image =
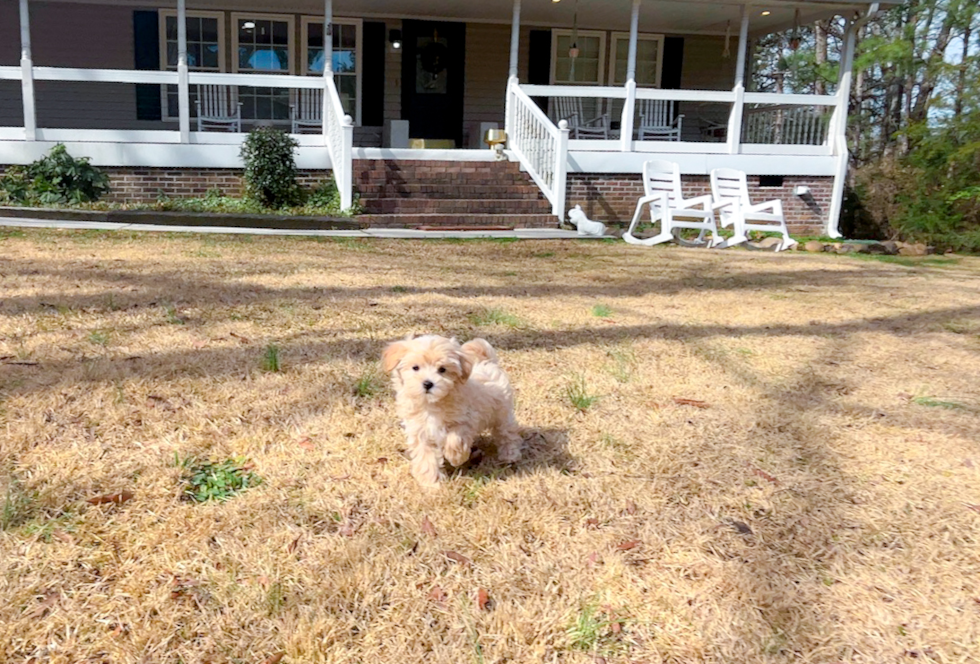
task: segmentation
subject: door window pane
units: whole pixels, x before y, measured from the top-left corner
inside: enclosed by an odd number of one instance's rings
[[[597,36],[591,36],[579,34],[574,44],[578,49],[578,56],[573,58],[569,52],[573,45],[572,35],[558,34],[556,38],[555,83],[587,83],[596,84],[601,83],[601,73],[602,39]]]

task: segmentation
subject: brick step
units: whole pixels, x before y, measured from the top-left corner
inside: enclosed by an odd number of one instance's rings
[[[442,199],[544,200],[543,195],[536,186],[523,184],[519,185],[462,185],[456,186],[436,185],[425,183],[414,184],[358,185],[357,190],[362,199],[399,198],[416,197]]]
[[[476,227],[550,228],[558,226],[556,217],[550,214],[362,214],[357,217],[357,221],[370,227],[379,228],[456,227]]]
[[[446,187],[491,185],[500,186],[520,186],[528,184],[529,179],[521,174],[437,174],[423,176],[404,176],[400,174],[393,174],[388,176],[378,177],[362,177],[356,174],[353,181],[357,187],[387,185],[406,186],[415,184],[438,185]]]
[[[547,213],[550,209],[550,204],[545,200],[502,199],[497,198],[483,199],[447,199],[419,197],[415,198],[396,198],[360,199],[365,213],[390,214],[414,214],[421,213],[444,214],[524,214]]]

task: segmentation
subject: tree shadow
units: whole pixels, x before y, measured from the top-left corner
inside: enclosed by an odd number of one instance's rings
[[[521,427],[521,434],[523,442],[521,459],[511,464],[504,464],[497,459],[496,446],[488,436],[481,436],[474,445],[473,454],[468,462],[454,471],[465,476],[477,478],[490,476],[500,479],[516,476],[536,475],[545,470],[563,472],[573,472],[577,461],[567,452],[569,435],[568,430],[545,427]]]

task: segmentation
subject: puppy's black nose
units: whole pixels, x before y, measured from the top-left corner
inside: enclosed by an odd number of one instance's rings
[[[423,382],[423,386],[427,392],[428,391],[435,385],[432,381],[428,380],[427,380]]]

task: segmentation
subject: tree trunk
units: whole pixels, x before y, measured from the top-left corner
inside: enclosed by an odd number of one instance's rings
[[[817,21],[814,25],[815,49],[815,62],[817,66],[817,75],[815,79],[815,93],[819,95],[826,95],[826,83],[821,75],[822,67],[827,61],[828,43],[828,32],[824,21]]]

